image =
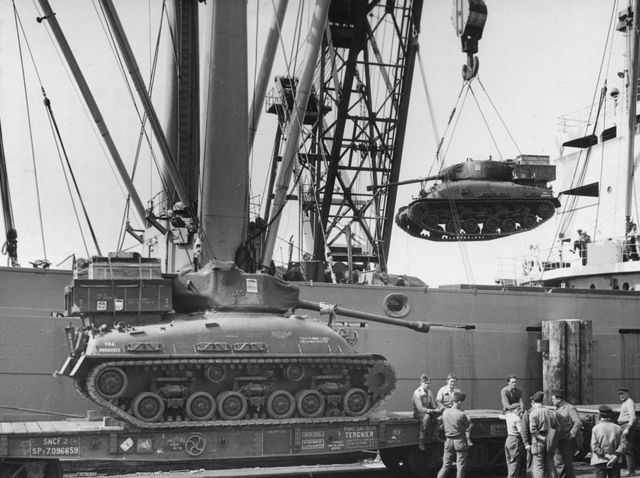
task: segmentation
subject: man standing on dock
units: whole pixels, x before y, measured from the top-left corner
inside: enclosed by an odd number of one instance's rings
[[[576,407],[566,401],[563,391],[554,391],[551,396],[551,400],[556,409],[556,416],[559,426],[559,436],[558,443],[554,458],[555,467],[558,474],[558,478],[575,478],[575,471],[573,465],[573,445],[572,445],[574,438],[578,443],[578,447],[581,447],[581,430],[582,424]]]
[[[427,430],[431,421],[435,420],[441,411],[437,405],[429,387],[430,381],[426,374],[422,374],[420,378],[420,386],[414,392],[412,398],[414,413],[414,418],[420,419],[419,438],[419,447],[421,451],[426,451],[426,444]]]
[[[558,423],[555,412],[543,406],[544,392],[538,390],[532,397],[532,408],[530,414],[529,426],[531,435],[532,470],[533,478],[547,478],[556,476],[553,458],[556,450],[557,440],[555,439]]]
[[[598,407],[600,421],[593,428],[591,434],[591,448],[592,454],[590,463],[595,469],[596,478],[616,478],[620,477],[618,458],[621,451],[621,430],[620,426],[612,422],[612,408],[606,405],[602,405]]]
[[[443,463],[441,468],[438,473],[437,478],[446,478],[453,465],[455,457],[457,472],[456,478],[465,478],[468,452],[468,447],[472,445],[469,435],[472,424],[468,416],[462,409],[462,403],[466,397],[462,392],[454,392],[452,396],[452,406],[444,411],[442,417],[446,439],[444,444]]]
[[[620,387],[617,391],[621,402],[620,413],[618,419],[618,423],[622,430],[622,443],[625,450],[625,455],[627,474],[622,476],[635,476],[635,456],[634,451],[636,420],[635,405],[634,401],[630,398],[629,389],[625,387]]]
[[[522,409],[519,407],[512,407],[505,413],[505,417],[507,429],[507,436],[504,447],[505,453],[505,459],[507,466],[507,478],[518,478],[520,477],[525,454],[522,437],[522,421],[521,423]]]

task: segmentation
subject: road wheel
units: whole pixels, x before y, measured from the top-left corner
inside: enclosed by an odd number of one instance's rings
[[[189,396],[186,403],[185,410],[186,413],[189,418],[196,421],[204,421],[209,420],[214,416],[216,409],[216,402],[212,395],[203,391],[196,392]]]
[[[536,226],[537,220],[536,216],[532,214],[526,214],[523,218],[521,222],[522,226],[527,229],[530,229]]]
[[[290,418],[296,410],[296,401],[292,394],[284,390],[280,390],[269,395],[266,405],[267,414],[272,418],[277,419],[283,419]]]
[[[551,218],[554,214],[555,213],[555,209],[552,204],[548,202],[544,202],[538,206],[537,213],[543,220]]]
[[[359,416],[365,414],[369,408],[370,402],[368,394],[364,390],[357,388],[353,388],[346,393],[343,399],[343,409],[346,414],[352,416]]]
[[[510,218],[507,218],[502,221],[501,226],[501,232],[504,233],[510,233],[515,231],[516,229],[516,224],[514,220]]]
[[[485,233],[496,233],[499,227],[499,221],[495,218],[489,218],[484,222],[482,232]]]
[[[125,372],[120,367],[107,367],[99,373],[95,380],[96,390],[101,396],[109,400],[118,398],[124,394],[128,385],[128,380]]]
[[[464,219],[462,226],[466,233],[469,234],[475,234],[479,233],[480,229],[478,223],[478,221],[474,218],[469,218],[465,220]]]
[[[296,395],[296,403],[298,412],[302,418],[315,418],[321,416],[324,412],[326,403],[325,398],[321,393],[316,390],[300,390]]]
[[[218,412],[221,417],[226,420],[237,420],[243,418],[247,411],[248,407],[248,403],[245,397],[238,392],[232,391],[226,391],[217,396],[218,408]]]
[[[135,417],[144,422],[150,423],[158,421],[164,414],[165,408],[164,400],[157,393],[151,392],[142,392],[135,397],[132,404],[133,413]]]

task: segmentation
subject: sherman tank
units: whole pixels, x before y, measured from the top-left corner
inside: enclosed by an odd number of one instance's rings
[[[160,263],[156,259],[114,257],[94,258],[83,271],[78,272],[66,292],[66,314],[81,317],[83,326],[66,328],[69,355],[56,374],[73,378],[78,391],[103,408],[109,414],[140,428],[282,423],[362,420],[394,390],[396,382],[394,370],[382,355],[357,354],[346,340],[331,327],[335,314],[407,327],[422,332],[430,330],[428,324],[393,319],[329,305],[301,301],[296,287],[265,274],[246,274],[230,262],[214,262],[200,270],[169,278],[160,277]],[[308,309],[328,313],[328,322],[296,313],[296,309]]]
[[[551,218],[560,203],[546,183],[555,179],[555,166],[549,165],[547,156],[521,156],[514,161],[470,160],[445,168],[437,175],[423,179],[419,181],[440,180],[428,190],[422,190],[419,196],[407,206],[400,208],[395,218],[397,225],[412,236],[433,241],[477,241],[494,239],[532,230]]]

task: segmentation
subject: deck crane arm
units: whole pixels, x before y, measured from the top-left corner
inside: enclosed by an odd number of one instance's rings
[[[475,55],[478,51],[478,42],[482,37],[483,30],[487,19],[487,8],[483,0],[454,0],[454,9],[452,18],[457,35],[461,38],[462,47],[462,51],[467,54],[467,61],[462,70],[463,79],[466,81],[470,80],[476,76],[479,68],[479,60]]]

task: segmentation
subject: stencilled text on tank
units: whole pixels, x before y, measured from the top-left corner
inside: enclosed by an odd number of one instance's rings
[[[301,336],[300,339],[300,343],[307,344],[325,344],[329,343],[329,337],[323,336]]]
[[[283,340],[287,339],[292,335],[292,331],[272,331],[271,334],[274,338],[281,340]]]
[[[115,343],[111,342],[104,342],[103,345],[99,346],[96,347],[97,351],[101,353],[119,353],[121,352],[121,348],[116,345]]]

